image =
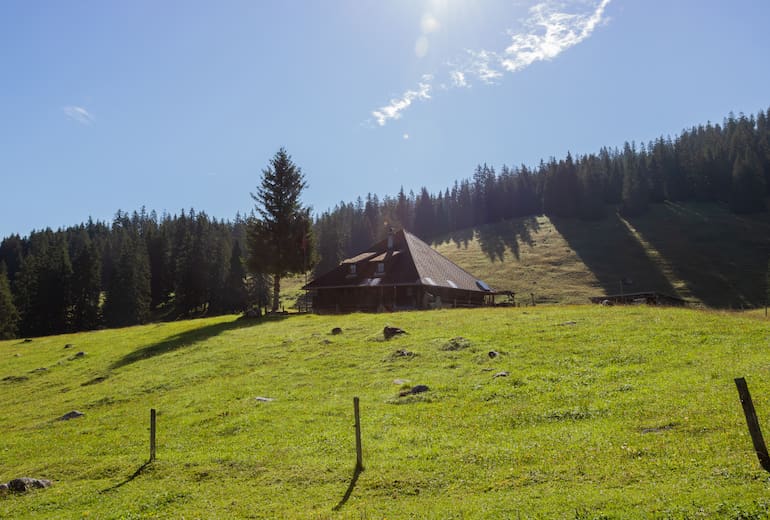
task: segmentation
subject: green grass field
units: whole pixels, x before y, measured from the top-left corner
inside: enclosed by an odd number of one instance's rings
[[[0,343],[0,482],[23,476],[52,479],[55,486],[23,495],[0,495],[0,518],[702,518],[764,518],[770,514],[770,476],[760,468],[751,444],[733,378],[746,376],[762,425],[770,415],[770,331],[762,313],[745,314],[640,307],[540,306],[533,307],[336,316],[299,315],[253,321],[224,317]],[[353,476],[355,453],[352,397],[360,396],[364,470],[345,503],[340,504]],[[149,408],[158,409],[158,460],[148,466]],[[381,332],[386,323],[406,329],[410,334],[384,342]],[[400,398],[398,393],[420,383],[430,391]],[[66,422],[55,419],[75,409],[86,416]],[[336,326],[344,328],[341,336],[329,333]]]

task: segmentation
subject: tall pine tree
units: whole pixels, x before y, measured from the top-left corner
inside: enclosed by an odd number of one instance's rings
[[[272,311],[278,311],[280,302],[280,283],[282,278],[288,275],[305,272],[312,264],[312,245],[310,209],[302,206],[300,197],[306,182],[300,168],[294,164],[285,149],[281,148],[262,172],[262,179],[256,194],[251,194],[259,217],[252,220],[248,234],[248,244],[249,248],[248,265],[251,272],[257,275],[264,273],[271,275],[273,279],[273,292]]]
[[[4,262],[0,262],[0,340],[15,338],[17,333],[17,327],[19,316],[14,304],[7,275],[7,270]]]

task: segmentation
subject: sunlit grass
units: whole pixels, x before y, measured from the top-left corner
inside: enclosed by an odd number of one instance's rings
[[[53,479],[54,487],[24,496],[0,496],[0,518],[453,518],[744,517],[768,514],[770,481],[754,455],[732,379],[746,376],[763,425],[770,412],[770,333],[762,315],[634,307],[542,307],[441,311],[372,315],[323,316],[301,315],[252,322],[225,317],[0,343],[0,433],[0,482],[22,475]],[[352,397],[360,396],[365,467],[348,501],[335,511],[352,477],[355,461]],[[149,408],[158,409],[158,459],[136,474],[147,459]],[[385,342],[380,334],[385,323],[406,329],[408,334]],[[87,414],[82,418],[64,422],[54,420],[74,408]],[[398,393],[420,383],[430,391],[400,398]],[[339,325],[342,335],[329,333]]]

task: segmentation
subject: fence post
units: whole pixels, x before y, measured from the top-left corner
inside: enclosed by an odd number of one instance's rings
[[[361,433],[360,422],[359,401],[359,397],[354,397],[354,407],[355,425],[356,447],[356,472],[364,470],[362,459],[362,450]]]
[[[745,379],[743,377],[734,379],[737,388],[749,431],[751,436],[755,452],[763,469],[770,472],[770,458],[761,431],[758,419],[755,410]]]
[[[156,457],[156,410],[151,408],[150,413],[150,457],[149,462],[153,462]]]

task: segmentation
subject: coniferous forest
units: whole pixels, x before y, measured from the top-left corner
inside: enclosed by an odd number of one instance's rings
[[[628,216],[642,215],[651,203],[701,201],[723,203],[738,215],[764,211],[770,188],[770,109],[751,116],[729,116],[720,124],[709,123],[686,130],[676,137],[662,137],[647,143],[625,143],[622,149],[606,147],[587,155],[543,160],[536,166],[478,166],[471,176],[433,194],[423,187],[417,194],[401,190],[395,196],[370,194],[317,215],[313,225],[315,270],[320,273],[385,236],[386,225],[407,228],[428,242],[450,233],[511,218],[540,214],[586,220],[601,219],[614,210]],[[56,231],[49,229],[5,237],[0,244],[0,339],[132,325],[154,320],[237,312],[269,303],[269,276],[246,272],[248,229],[257,217],[253,213],[247,218],[237,215],[234,221],[219,220],[193,210],[159,216],[143,209],[129,214],[118,210],[111,223],[91,221]]]

